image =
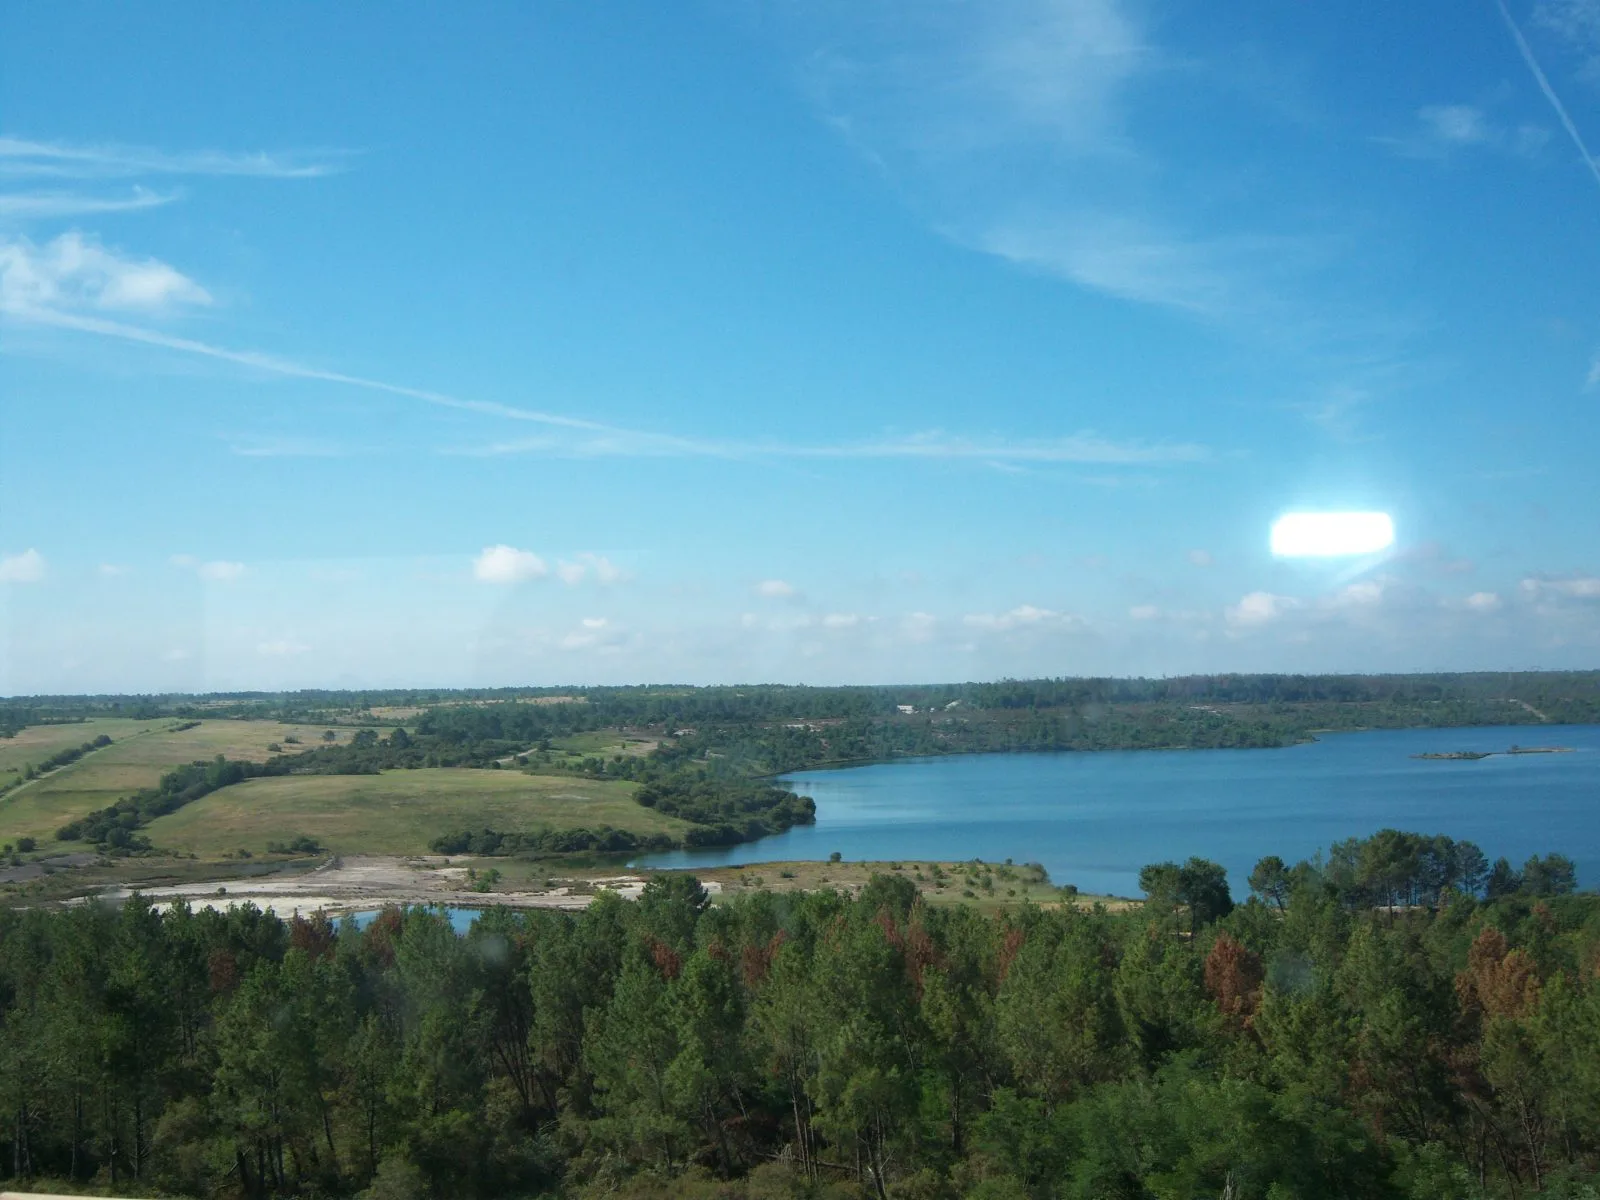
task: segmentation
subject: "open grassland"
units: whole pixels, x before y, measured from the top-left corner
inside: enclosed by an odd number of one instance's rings
[[[0,740],[0,784],[18,776],[3,774],[3,765],[22,755],[18,762],[39,761],[55,750],[78,745],[103,733],[113,738],[113,744],[0,797],[0,843],[26,834],[43,840],[68,821],[108,805],[140,788],[155,785],[163,773],[183,764],[220,755],[233,759],[264,761],[271,756],[268,746],[277,743],[286,751],[323,745],[324,727],[291,725],[272,721],[207,720],[190,729],[174,730],[182,722],[167,717],[156,721],[95,720],[73,725],[36,727],[23,730],[13,740]],[[348,741],[353,730],[336,730],[338,742]],[[32,735],[37,735],[25,748],[17,746]],[[298,736],[300,747],[286,741]]]
[[[606,825],[643,834],[661,832],[680,837],[690,826],[633,802],[631,784],[478,769],[433,768],[354,776],[290,776],[255,779],[218,791],[150,824],[147,833],[154,845],[214,857],[242,848],[259,854],[269,841],[286,841],[303,834],[338,853],[405,854],[426,853],[434,837],[472,827],[521,832],[542,828],[590,828]]]
[[[110,719],[68,724],[31,726],[20,731],[10,738],[0,738],[0,787],[18,779],[26,766],[39,763],[59,751],[78,746],[103,734],[118,740],[143,731],[169,727],[175,723],[170,717],[156,720]]]

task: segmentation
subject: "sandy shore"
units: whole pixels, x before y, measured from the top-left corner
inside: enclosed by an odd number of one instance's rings
[[[575,910],[585,908],[600,890],[613,890],[628,899],[637,899],[647,881],[642,876],[630,875],[552,881],[558,885],[544,890],[478,892],[469,888],[467,869],[444,856],[364,856],[338,859],[306,873],[224,879],[136,889],[159,904],[185,899],[193,906],[220,909],[248,901],[281,917],[324,911],[334,914],[376,909],[390,904],[407,905],[427,904],[466,907],[500,906]],[[114,889],[101,893],[99,899],[118,901],[128,898],[135,889]],[[720,892],[720,884],[708,883],[707,891]]]

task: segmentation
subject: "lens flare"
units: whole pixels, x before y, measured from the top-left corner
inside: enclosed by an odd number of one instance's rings
[[[1375,553],[1389,547],[1394,541],[1394,526],[1389,514],[1380,512],[1307,512],[1285,514],[1272,525],[1270,541],[1272,554],[1282,557],[1336,557]]]

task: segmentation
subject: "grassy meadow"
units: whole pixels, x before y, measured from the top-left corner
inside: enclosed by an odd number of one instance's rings
[[[212,857],[243,848],[259,854],[269,841],[286,841],[302,834],[339,853],[426,853],[433,838],[462,829],[487,827],[505,831],[609,825],[642,833],[683,834],[689,825],[634,803],[632,784],[477,769],[435,768],[346,776],[287,776],[249,780],[209,795],[153,822],[146,832],[156,846]]]
[[[0,739],[0,785],[18,777],[25,763],[41,761],[55,751],[80,744],[102,734],[112,737],[113,744],[0,797],[0,843],[25,835],[47,840],[65,822],[108,805],[140,788],[154,785],[163,773],[181,764],[222,755],[230,759],[267,760],[271,743],[294,749],[286,739],[297,736],[304,746],[321,745],[324,727],[291,725],[272,721],[213,720],[179,731],[173,718],[145,721],[106,719],[69,725],[29,727],[10,739]],[[336,730],[338,741],[348,741],[352,729]]]

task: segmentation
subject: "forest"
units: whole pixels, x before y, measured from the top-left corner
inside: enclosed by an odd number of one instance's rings
[[[386,909],[365,925],[316,916],[284,922],[251,908],[158,911],[147,902],[0,912],[0,1106],[7,1134],[0,1172],[13,1186],[194,1196],[547,1197],[1263,1197],[1593,1197],[1600,1161],[1600,897],[1574,893],[1570,863],[1552,853],[1515,868],[1466,843],[1390,830],[1294,865],[1263,858],[1237,904],[1219,867],[1198,859],[1145,868],[1146,901],[1119,912],[1064,904],[988,914],[971,905],[925,905],[901,872],[878,875],[859,894],[758,892],[714,904],[690,875],[657,874],[636,903],[603,892],[585,912],[490,910],[461,937],[439,911]]]

